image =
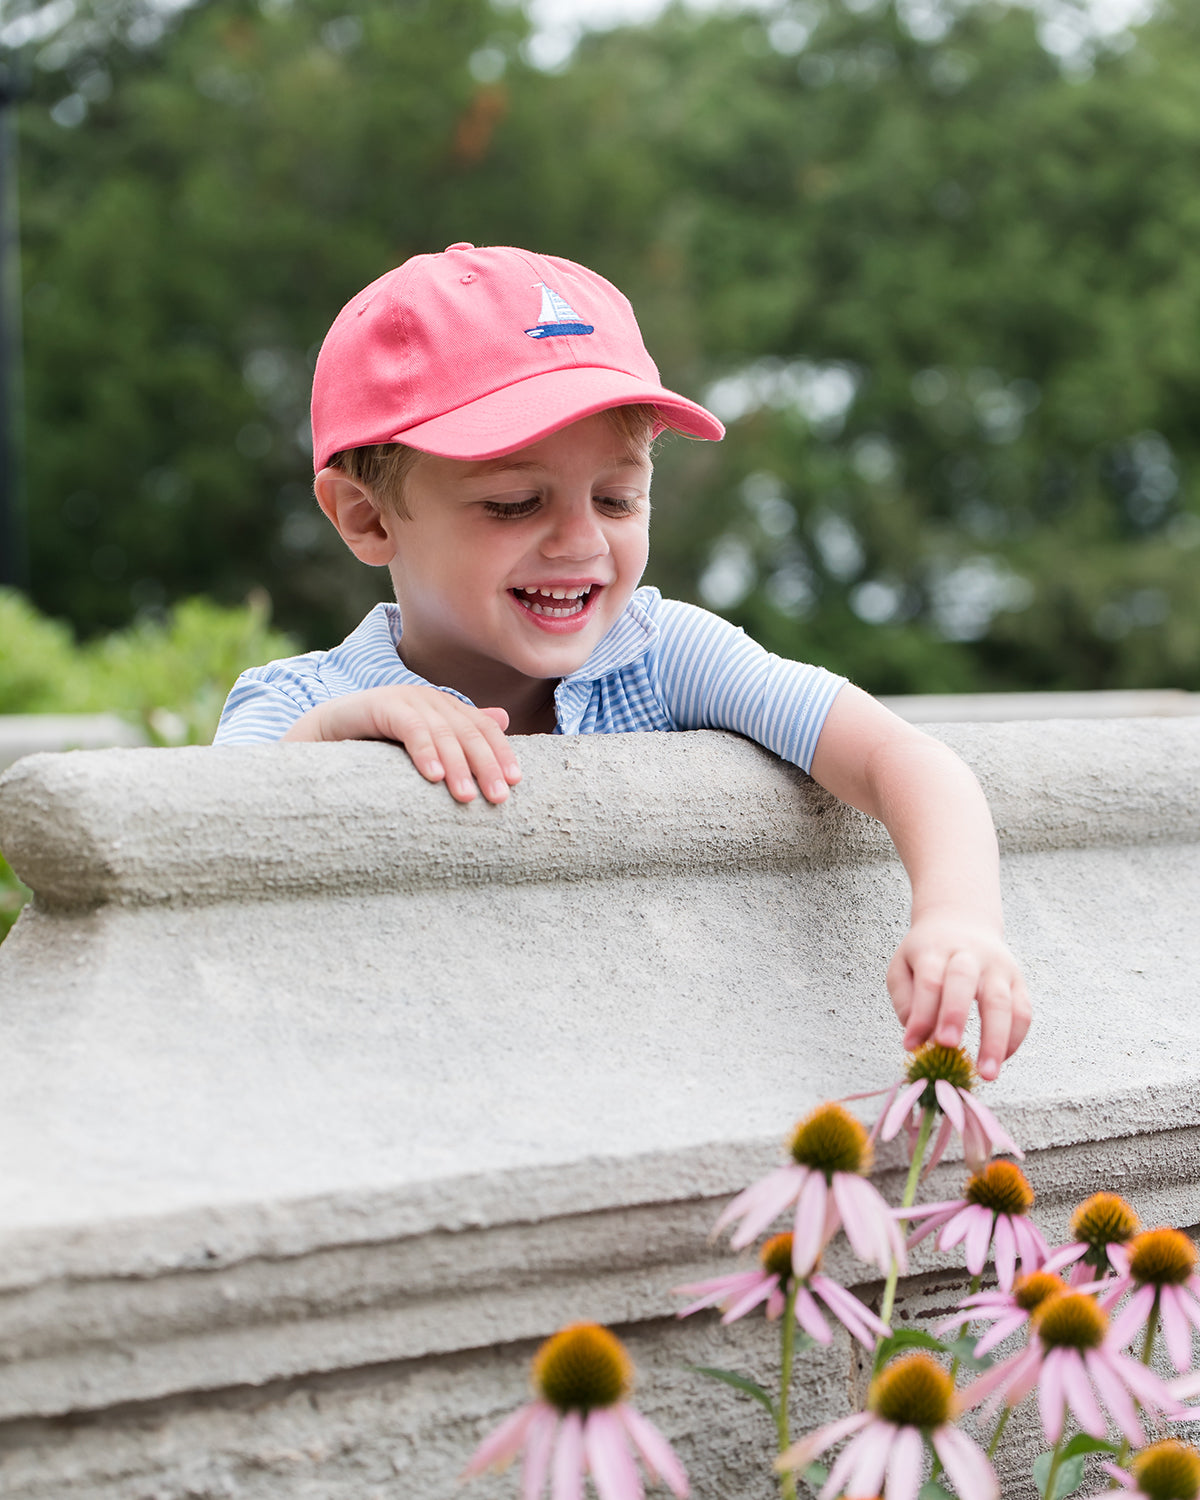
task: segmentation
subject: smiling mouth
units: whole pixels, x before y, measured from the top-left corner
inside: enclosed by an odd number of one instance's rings
[[[525,608],[535,615],[553,618],[568,618],[581,614],[586,609],[596,585],[581,587],[532,587],[511,589],[510,593]]]

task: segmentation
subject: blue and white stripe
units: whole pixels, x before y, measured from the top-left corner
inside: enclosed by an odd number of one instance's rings
[[[845,679],[820,668],[774,656],[726,621],[696,606],[663,598],[656,588],[638,588],[626,609],[583,666],[560,682],[556,690],[557,734],[673,731],[700,728],[729,729],[751,738],[808,772],[824,718]],[[277,741],[304,712],[332,698],[380,686],[429,684],[406,669],[398,654],[402,627],[398,605],[379,604],[339,647],[270,663],[243,673],[229,695],[214,742],[223,746]]]

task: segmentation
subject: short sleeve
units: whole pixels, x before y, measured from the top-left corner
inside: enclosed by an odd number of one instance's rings
[[[810,768],[819,735],[829,709],[846,679],[819,667],[775,656],[727,621],[696,606],[664,599],[655,615],[661,636],[654,652],[658,691],[678,729],[719,728],[732,730],[758,742],[807,772]]]
[[[297,677],[267,668],[245,671],[236,681],[227,699],[213,741],[213,745],[250,745],[279,741],[295,721],[318,702],[311,692],[311,684]]]

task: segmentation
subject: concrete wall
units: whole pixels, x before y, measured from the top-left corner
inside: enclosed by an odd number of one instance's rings
[[[525,1364],[537,1341],[564,1321],[591,1317],[618,1327],[640,1365],[641,1403],[678,1445],[701,1497],[766,1500],[765,1414],[681,1368],[688,1359],[770,1375],[775,1341],[760,1322],[672,1321],[671,1285],[732,1266],[706,1235],[726,1197],[773,1164],[788,1125],[819,1099],[888,1083],[903,1061],[881,976],[905,922],[906,883],[883,832],[756,747],[724,734],[524,740],[525,778],[506,807],[456,806],[384,744],[98,752],[25,758],[0,781],[0,846],[37,897],[0,950],[0,1490],[27,1500],[317,1500],[450,1496],[472,1444],[525,1393]],[[1200,1051],[1194,1020],[1200,957],[1200,720],[1184,718],[938,728],[985,782],[1001,833],[1010,934],[1040,1009],[1029,1043],[985,1096],[1027,1148],[1043,1226],[1058,1234],[1076,1199],[1101,1186],[1129,1193],[1151,1223],[1200,1221]],[[840,1411],[862,1376],[845,1344],[809,1364],[800,1398],[813,1422]],[[928,1254],[906,1289],[902,1311],[948,1306],[952,1282]],[[962,1169],[949,1163],[926,1186],[930,1198],[952,1194]],[[481,1500],[517,1493],[511,1474],[474,1487]],[[898,1194],[899,1156],[883,1154],[882,1178]]]

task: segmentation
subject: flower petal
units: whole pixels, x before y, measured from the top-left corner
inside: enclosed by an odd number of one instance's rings
[[[1020,1329],[1028,1320],[1028,1314],[1021,1310],[1017,1310],[997,1320],[993,1327],[976,1343],[974,1353],[977,1359],[981,1358],[1001,1343],[1010,1335]]]
[[[892,1445],[899,1429],[891,1423],[877,1421],[865,1429],[855,1446],[855,1460],[846,1487],[850,1493],[862,1496],[875,1496],[880,1492]]]
[[[844,1437],[858,1430],[874,1419],[870,1412],[858,1412],[815,1429],[796,1442],[776,1460],[775,1469],[782,1471],[805,1468],[829,1447]]]
[[[966,1500],[998,1500],[1000,1489],[996,1474],[984,1453],[968,1436],[952,1426],[945,1425],[932,1430],[931,1437],[934,1448],[958,1494]]]
[[[1046,1259],[1041,1268],[1049,1273],[1057,1273],[1066,1267],[1078,1261],[1086,1254],[1088,1247],[1085,1243],[1073,1243],[1054,1250]]]
[[[924,1449],[919,1430],[910,1426],[900,1426],[888,1454],[886,1491],[889,1500],[916,1500],[920,1488]]]
[[[704,1309],[720,1304],[738,1296],[761,1282],[763,1275],[761,1268],[715,1278],[709,1281],[686,1284],[672,1289],[672,1293],[682,1295],[702,1294],[698,1299],[679,1311],[677,1317],[682,1318]]]
[[[558,1424],[558,1413],[546,1405],[528,1434],[522,1476],[522,1500],[541,1500],[550,1466],[555,1436]],[[580,1477],[580,1490],[582,1487],[582,1471]]]
[[[688,1495],[689,1483],[682,1465],[667,1440],[651,1422],[627,1403],[622,1403],[614,1409],[630,1436],[652,1480],[662,1479],[680,1500]]]
[[[1067,1403],[1082,1429],[1093,1437],[1103,1439],[1107,1434],[1107,1425],[1091,1387],[1082,1357],[1077,1350],[1070,1350],[1062,1364],[1063,1387]]]
[[[980,1205],[973,1205],[971,1211],[972,1219],[964,1239],[964,1248],[966,1264],[972,1275],[978,1275],[983,1271],[993,1233],[993,1223],[995,1216],[992,1210],[984,1208]]]
[[[1007,1214],[998,1214],[995,1222],[993,1247],[995,1268],[999,1286],[1006,1290],[1011,1288],[1015,1274],[1016,1260],[1016,1239],[1012,1217]]]
[[[643,1486],[627,1440],[625,1430],[612,1409],[598,1409],[589,1413],[583,1429],[584,1448],[599,1500],[644,1500]]]
[[[832,1334],[813,1297],[807,1287],[800,1287],[797,1292],[794,1308],[794,1315],[799,1326],[813,1339],[823,1345],[829,1345],[832,1341]]]
[[[888,1336],[891,1330],[878,1316],[849,1291],[822,1273],[810,1278],[810,1286],[850,1332],[869,1348],[874,1348],[874,1336]]]
[[[1192,1366],[1192,1350],[1191,1325],[1181,1300],[1180,1289],[1174,1286],[1162,1286],[1160,1293],[1160,1314],[1168,1351],[1177,1372],[1183,1374]]]
[[[1044,1432],[1047,1442],[1052,1445],[1057,1444],[1061,1436],[1065,1417],[1065,1396],[1062,1367],[1063,1360],[1069,1351],[1062,1348],[1053,1348],[1046,1356],[1043,1362],[1038,1387],[1038,1403]]]
[[[585,1468],[585,1460],[582,1417],[576,1412],[570,1412],[564,1419],[554,1448],[551,1487],[551,1500],[582,1500]],[[536,1500],[535,1494],[528,1491],[522,1500]]]
[[[947,1079],[938,1079],[935,1084],[935,1094],[944,1114],[951,1120],[956,1130],[961,1134],[965,1125],[965,1118],[963,1104],[959,1091]]]
[[[1112,1319],[1106,1341],[1113,1348],[1125,1348],[1143,1328],[1152,1311],[1156,1290],[1151,1284],[1137,1289],[1119,1315]]]
[[[896,1221],[889,1207],[876,1188],[864,1178],[849,1173],[835,1172],[833,1176],[833,1194],[846,1226],[847,1234],[856,1253],[868,1263],[875,1263],[886,1276],[894,1258],[902,1275],[907,1268],[903,1241]]]
[[[531,1402],[512,1413],[480,1443],[463,1471],[463,1478],[476,1476],[490,1467],[501,1468],[509,1463],[524,1446],[529,1428],[539,1414],[550,1409],[542,1402]]]
[[[742,1297],[732,1302],[721,1317],[722,1324],[727,1325],[743,1316],[768,1299],[779,1283],[779,1276],[763,1274],[758,1277],[756,1285],[745,1293]]]
[[[929,1159],[922,1175],[926,1179],[941,1160],[949,1143],[953,1136],[953,1123],[948,1116],[943,1116]]]
[[[884,1114],[879,1134],[880,1138],[887,1143],[898,1134],[906,1118],[926,1087],[926,1080],[922,1079],[905,1087],[898,1095]]]
[[[973,1113],[982,1127],[991,1151],[1010,1154],[1019,1160],[1024,1160],[1024,1153],[988,1108],[972,1094],[964,1091],[961,1095],[968,1114]]]
[[[795,1276],[802,1278],[807,1277],[815,1264],[823,1247],[827,1213],[827,1186],[823,1173],[813,1171],[809,1173],[797,1199],[793,1228],[792,1260]]]
[[[1103,1351],[1091,1350],[1085,1356],[1085,1363],[1095,1386],[1121,1432],[1135,1447],[1145,1443],[1145,1435],[1138,1419],[1133,1401],[1120,1377],[1111,1367]]]
[[[793,1164],[779,1168],[747,1189],[730,1203],[714,1225],[713,1235],[718,1234],[727,1225],[740,1217],[741,1225],[730,1239],[733,1248],[740,1249],[752,1242],[760,1232],[773,1222],[794,1199],[805,1181],[806,1170]]]

